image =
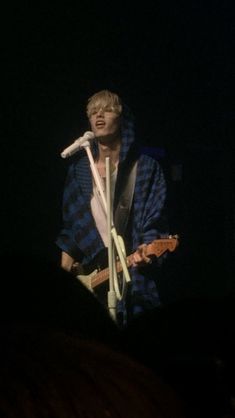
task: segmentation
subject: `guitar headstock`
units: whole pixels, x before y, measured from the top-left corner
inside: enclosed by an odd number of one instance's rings
[[[168,249],[170,252],[175,250],[179,244],[179,235],[177,234],[173,235],[169,235],[167,239],[168,241],[169,247]]]
[[[163,238],[155,240],[150,244],[149,245],[148,251],[148,255],[154,255],[158,257],[159,257],[164,253],[167,251],[174,252],[177,247],[179,244],[179,236],[177,235],[169,235],[168,238]]]

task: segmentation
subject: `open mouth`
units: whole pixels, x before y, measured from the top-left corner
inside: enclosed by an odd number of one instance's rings
[[[103,121],[100,121],[96,122],[96,127],[101,128],[102,128],[106,125],[105,124]]]

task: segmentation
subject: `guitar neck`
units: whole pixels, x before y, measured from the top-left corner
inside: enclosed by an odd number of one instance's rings
[[[108,267],[98,272],[97,273],[94,277],[91,278],[91,287],[94,288],[99,285],[103,283],[109,279],[109,269]],[[135,254],[132,254],[126,257],[126,259],[127,267],[131,267],[133,264],[133,255]],[[117,273],[119,273],[123,270],[122,265],[120,261],[117,261],[116,264],[116,269]]]
[[[178,235],[174,236],[170,236],[169,238],[155,240],[151,243],[147,245],[147,256],[156,255],[154,256],[160,257],[163,253],[167,251],[167,250],[171,252],[175,250],[178,245]],[[108,280],[109,276],[109,269],[108,267],[96,273],[97,274],[91,277],[91,288],[94,288]],[[127,268],[133,266],[134,261],[133,257],[135,253],[133,253],[126,257]],[[118,274],[123,270],[121,262],[117,260],[116,265],[116,270]]]

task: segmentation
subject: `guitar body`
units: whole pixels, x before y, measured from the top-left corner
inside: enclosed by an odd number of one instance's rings
[[[84,275],[93,275],[91,274],[95,271],[100,271],[106,268],[108,264],[108,252],[107,248],[104,248],[103,250],[99,252],[89,264],[86,264],[82,266],[83,271]]]

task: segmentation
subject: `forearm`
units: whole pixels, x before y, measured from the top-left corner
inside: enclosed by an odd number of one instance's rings
[[[74,261],[75,261],[73,257],[72,257],[68,254],[66,252],[62,251],[61,256],[61,267],[65,270],[70,272],[74,263]]]

